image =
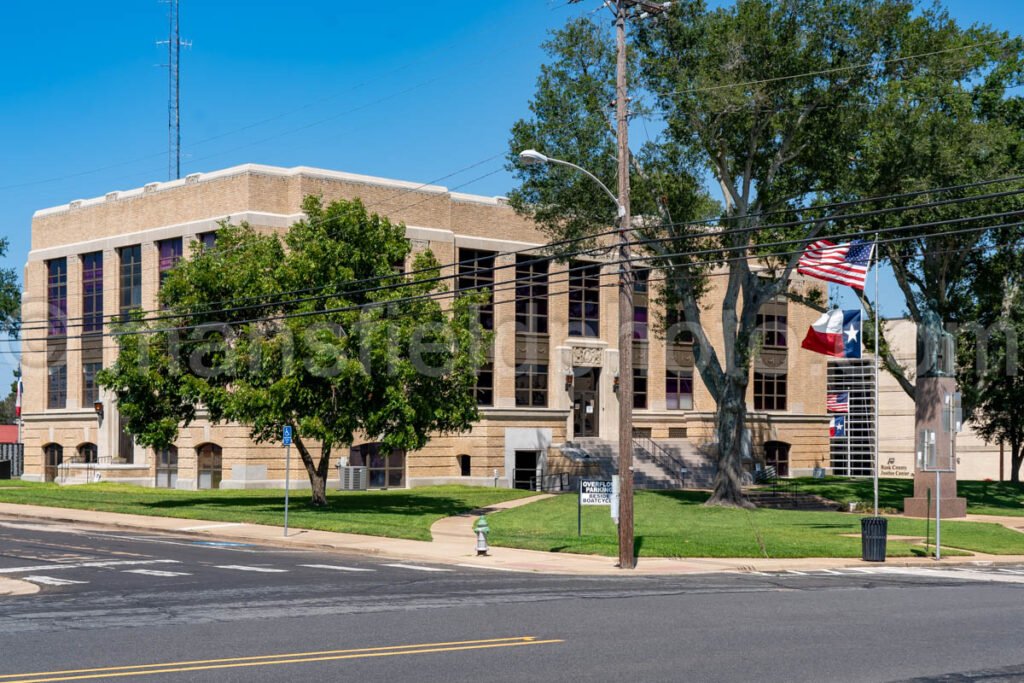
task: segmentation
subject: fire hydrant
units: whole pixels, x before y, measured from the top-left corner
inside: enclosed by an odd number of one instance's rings
[[[477,555],[487,555],[489,548],[487,542],[487,535],[490,529],[485,516],[481,515],[473,526],[477,536],[477,543],[476,547]]]

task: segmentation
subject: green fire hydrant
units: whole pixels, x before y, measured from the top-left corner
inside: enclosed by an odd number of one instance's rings
[[[490,529],[485,516],[481,515],[475,523],[474,526],[474,530],[477,535],[477,543],[476,547],[477,555],[487,555],[489,548],[487,542],[487,535]]]

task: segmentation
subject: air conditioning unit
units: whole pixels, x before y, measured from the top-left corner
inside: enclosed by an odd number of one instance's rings
[[[363,466],[339,466],[340,482],[339,490],[348,491],[367,490],[368,486],[368,478],[367,467]]]

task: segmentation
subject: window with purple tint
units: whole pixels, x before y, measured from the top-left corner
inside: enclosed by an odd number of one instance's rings
[[[583,264],[573,261],[570,266],[568,301],[568,310],[569,336],[590,337],[598,337],[600,333],[599,329],[600,317],[600,264]]]
[[[82,329],[83,333],[90,333],[101,332],[103,328],[103,252],[93,252],[82,256],[83,325]]]
[[[692,371],[672,370],[666,370],[666,408],[670,410],[689,410],[693,408],[693,376]]]
[[[205,249],[213,249],[216,243],[216,231],[211,231],[198,234],[197,239]]]
[[[119,249],[120,263],[120,276],[119,280],[120,300],[120,311],[123,315],[134,309],[141,307],[141,245],[134,245]]]
[[[633,340],[648,340],[648,309],[644,306],[635,306],[633,315],[634,319],[633,330]]]
[[[48,335],[53,336],[62,336],[67,334],[67,262],[65,258],[51,260],[47,262],[48,276],[47,298],[48,308]]]
[[[162,287],[168,273],[178,262],[182,258],[183,250],[183,242],[181,237],[158,241],[159,255],[159,282]]]

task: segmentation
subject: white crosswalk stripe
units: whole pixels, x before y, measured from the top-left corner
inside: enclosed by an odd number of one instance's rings
[[[826,574],[835,575],[842,575],[842,573],[840,572],[828,569],[820,569],[819,571]]]
[[[273,568],[238,565],[217,565],[216,568],[242,571],[266,573],[285,573],[289,570]]]
[[[304,564],[299,566],[308,568],[321,569],[325,569],[346,572],[371,572],[376,571],[373,569],[344,566],[320,564]]]
[[[124,560],[69,563],[16,567],[6,567],[0,568],[0,574],[12,574],[35,571],[45,571],[84,568],[101,568],[123,566],[131,566],[170,563],[178,564],[178,560],[164,559],[154,560]]]
[[[26,581],[39,584],[57,586],[80,584],[85,584],[89,582],[36,575],[30,575],[32,576],[21,577]]]
[[[795,570],[786,570],[786,572],[790,574],[802,576],[807,576],[806,572],[799,571]]]
[[[453,570],[443,568],[422,566],[418,565],[412,565],[397,563],[392,564],[384,564],[383,566],[429,572],[449,572]]]
[[[125,573],[131,573],[150,576],[161,577],[168,577],[191,576],[191,573],[182,572],[178,572],[144,569],[132,569],[128,570],[121,570]]]

